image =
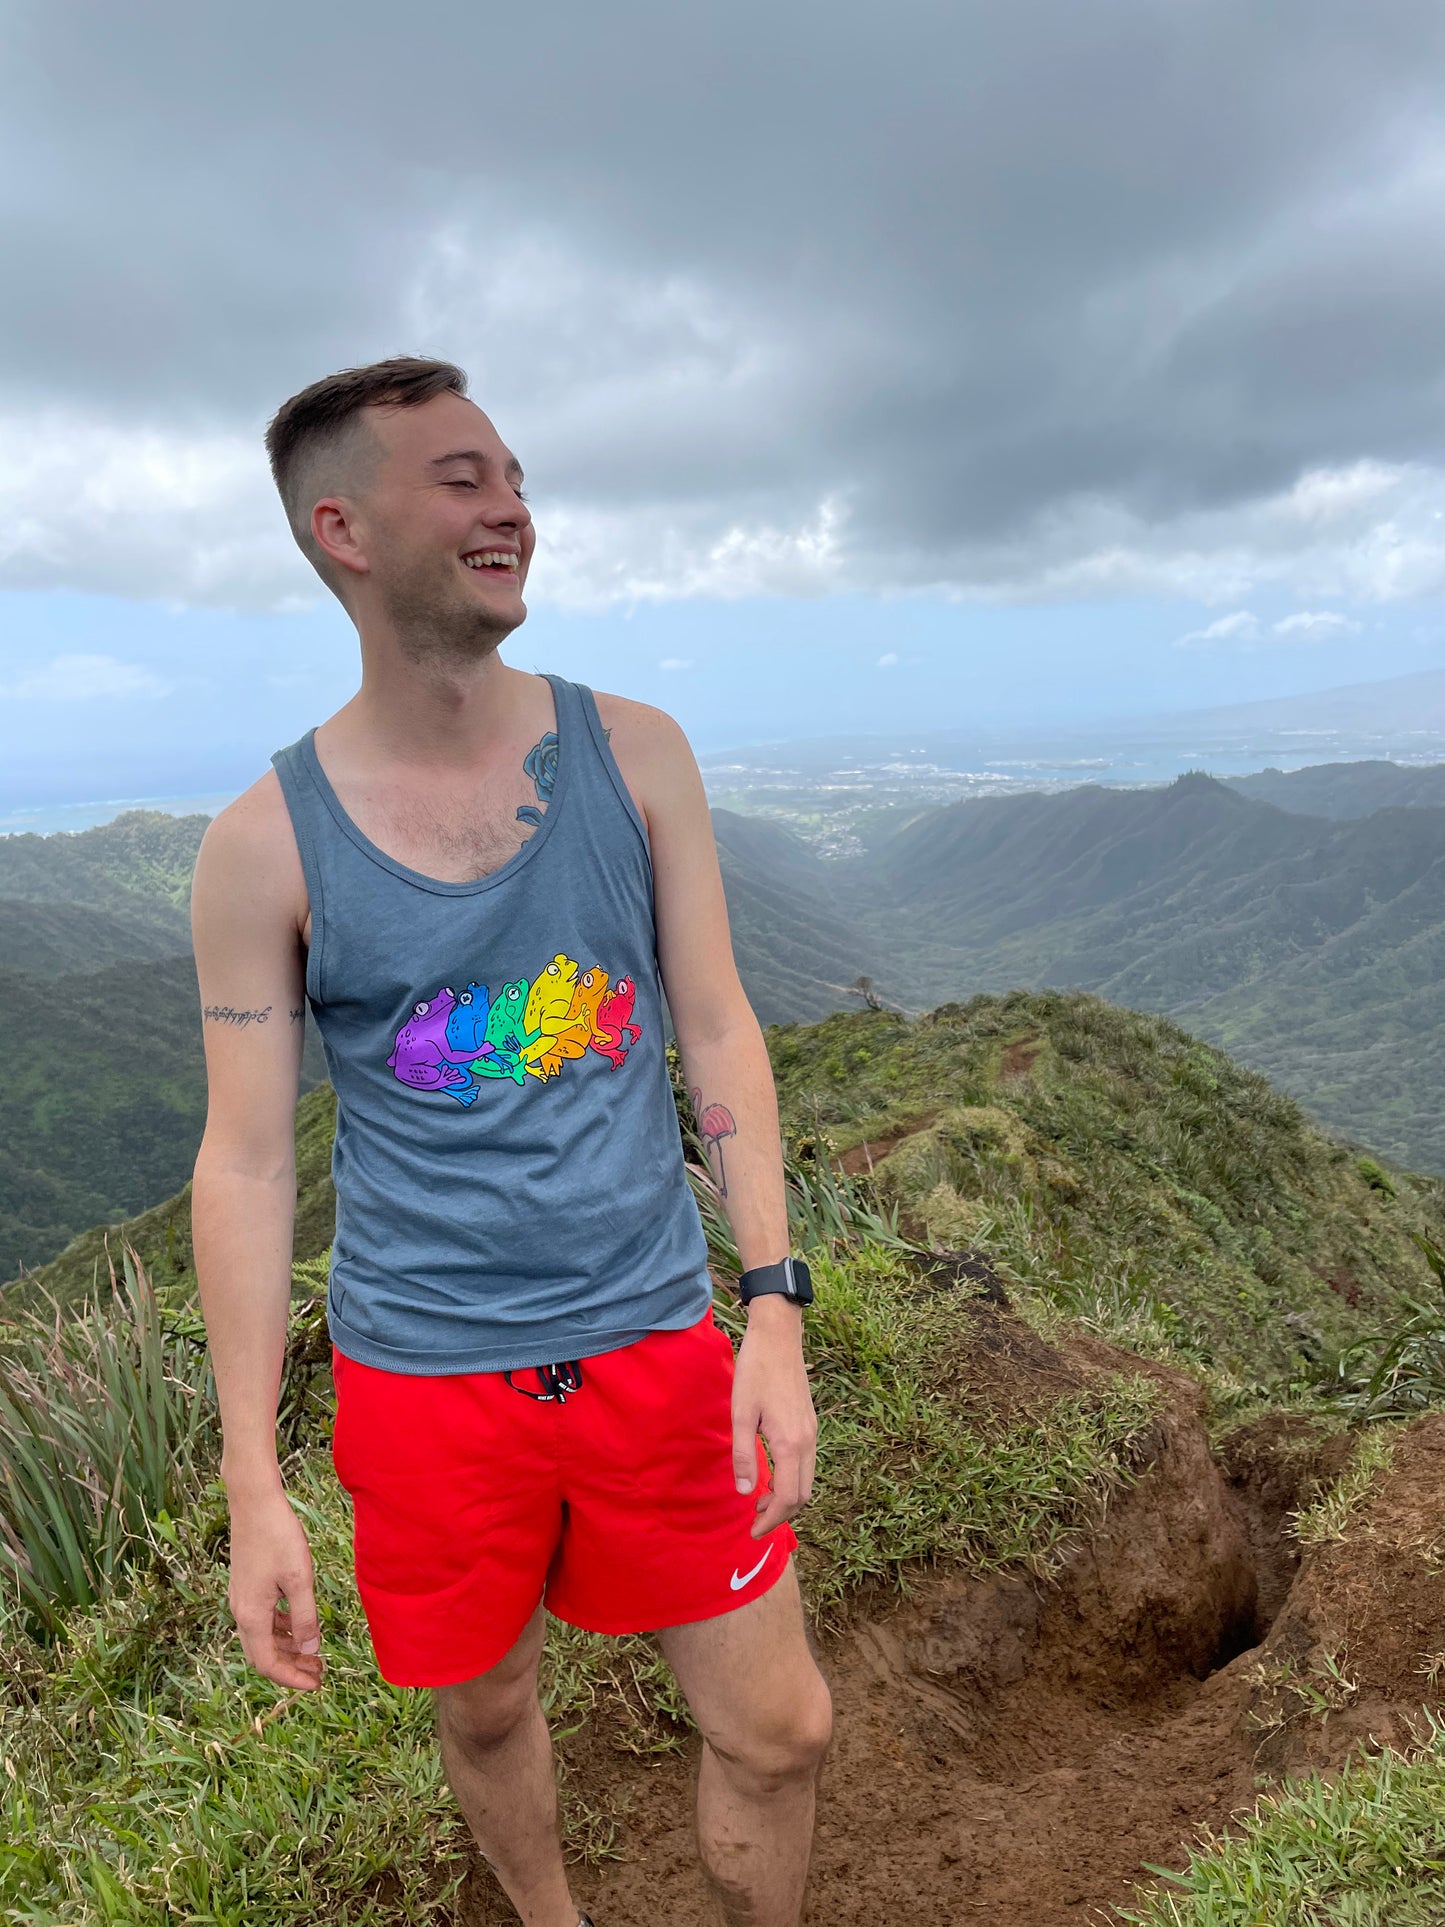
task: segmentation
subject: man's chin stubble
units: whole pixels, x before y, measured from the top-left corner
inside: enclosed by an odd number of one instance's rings
[[[402,589],[386,599],[386,613],[404,659],[416,666],[444,672],[464,671],[492,654],[520,622],[502,622],[477,607],[439,605],[435,598],[424,598]]]

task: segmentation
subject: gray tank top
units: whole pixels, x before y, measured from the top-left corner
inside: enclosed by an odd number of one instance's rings
[[[521,850],[495,873],[467,882],[434,881],[386,855],[349,818],[323,772],[310,733],[272,756],[295,830],[313,919],[305,985],[338,1100],[332,1167],[338,1207],[328,1292],[329,1332],[342,1354],[372,1366],[414,1374],[499,1371],[590,1356],[700,1319],[711,1300],[704,1235],[687,1179],[666,1066],[648,841],[586,688],[552,675],[557,742],[545,744],[537,778],[548,805]]]

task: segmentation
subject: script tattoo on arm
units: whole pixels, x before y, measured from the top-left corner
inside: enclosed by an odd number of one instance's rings
[[[691,1088],[690,1095],[699,1134],[712,1178],[720,1194],[726,1199],[728,1193],[722,1147],[723,1139],[737,1136],[737,1127],[732,1113],[725,1105],[716,1102],[703,1106],[701,1088]]]
[[[542,810],[551,799],[556,777],[559,739],[556,733],[549,731],[544,734],[528,753],[523,762],[524,773],[533,780],[541,806],[526,804],[517,809],[516,818],[534,828],[540,826],[542,819]]]
[[[269,1004],[263,1008],[239,1010],[229,1006],[203,1005],[203,1021],[217,1023],[244,1030],[253,1023],[262,1024],[268,1022],[273,1006]]]
[[[290,1022],[293,1024],[304,1023],[305,1013],[305,1006],[290,1009]]]

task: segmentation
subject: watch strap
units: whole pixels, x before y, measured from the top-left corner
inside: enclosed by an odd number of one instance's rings
[[[764,1295],[782,1295],[798,1305],[811,1305],[814,1297],[809,1270],[804,1260],[790,1256],[772,1264],[751,1268],[743,1272],[739,1281],[739,1296],[744,1306],[756,1297]]]

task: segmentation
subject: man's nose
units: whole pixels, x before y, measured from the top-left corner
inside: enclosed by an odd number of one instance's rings
[[[531,523],[530,511],[509,487],[503,493],[498,495],[495,504],[491,504],[488,520],[498,526],[508,526],[520,531]]]

